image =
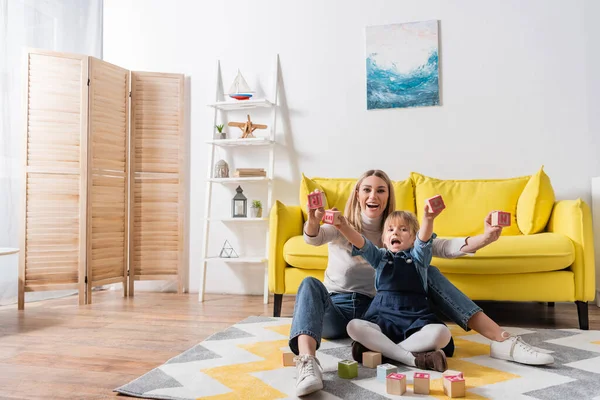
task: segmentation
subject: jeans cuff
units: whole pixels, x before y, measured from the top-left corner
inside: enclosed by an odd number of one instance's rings
[[[461,327],[467,332],[468,332],[472,329],[468,327],[468,322],[475,314],[479,312],[483,312],[483,310],[479,307],[477,306],[474,308],[469,312],[465,313],[465,316],[461,324]]]
[[[316,342],[317,343],[316,348],[318,350],[320,346],[320,338],[316,337],[318,336],[311,331],[302,330],[304,331],[299,331],[295,333],[295,335],[290,337],[289,344],[289,346],[292,351],[295,355],[299,355],[298,342],[298,336],[303,335],[307,335],[313,338]]]

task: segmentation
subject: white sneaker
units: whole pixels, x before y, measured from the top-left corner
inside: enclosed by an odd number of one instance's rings
[[[294,357],[294,361],[296,362],[297,377],[296,390],[296,396],[302,396],[307,395],[316,391],[323,389],[323,384],[321,366],[317,358],[310,355],[305,354]]]
[[[490,348],[490,356],[494,358],[506,360],[528,365],[546,365],[554,363],[554,359],[550,354],[542,353],[523,341],[520,336],[512,336],[502,342],[492,341]]]

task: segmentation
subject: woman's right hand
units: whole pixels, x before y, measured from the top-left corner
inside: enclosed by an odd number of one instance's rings
[[[315,209],[310,209],[307,201],[308,218],[308,222],[312,224],[320,224],[321,221],[325,213],[325,211],[324,207],[322,207]],[[314,193],[318,193],[320,192],[317,188],[312,192]]]

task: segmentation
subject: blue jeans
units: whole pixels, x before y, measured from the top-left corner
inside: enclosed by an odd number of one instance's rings
[[[308,277],[302,281],[297,293],[290,335],[289,346],[294,353],[298,355],[298,335],[310,335],[317,343],[317,350],[320,346],[321,338],[336,339],[348,337],[346,327],[350,320],[362,317],[372,301],[371,297],[357,293],[335,293],[329,294],[323,283],[316,278]]]
[[[428,289],[430,299],[434,309],[439,311],[466,331],[469,331],[468,322],[472,316],[478,312],[483,310],[456,287],[441,273],[437,267],[431,266],[428,269]]]

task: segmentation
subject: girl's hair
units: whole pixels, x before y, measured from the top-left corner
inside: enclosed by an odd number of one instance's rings
[[[408,227],[412,235],[416,236],[420,226],[417,218],[415,214],[411,212],[407,211],[393,211],[385,220],[382,235],[382,242],[384,242],[384,236],[388,229],[391,224],[402,224]]]
[[[347,219],[349,224],[359,232],[362,232],[362,222],[360,204],[358,200],[358,193],[361,184],[364,179],[371,176],[375,176],[385,181],[387,186],[389,195],[387,204],[382,214],[382,229],[383,227],[383,223],[389,214],[395,210],[395,196],[393,187],[390,179],[386,173],[380,170],[368,170],[360,176],[355,185],[354,189],[346,203],[344,214]]]

